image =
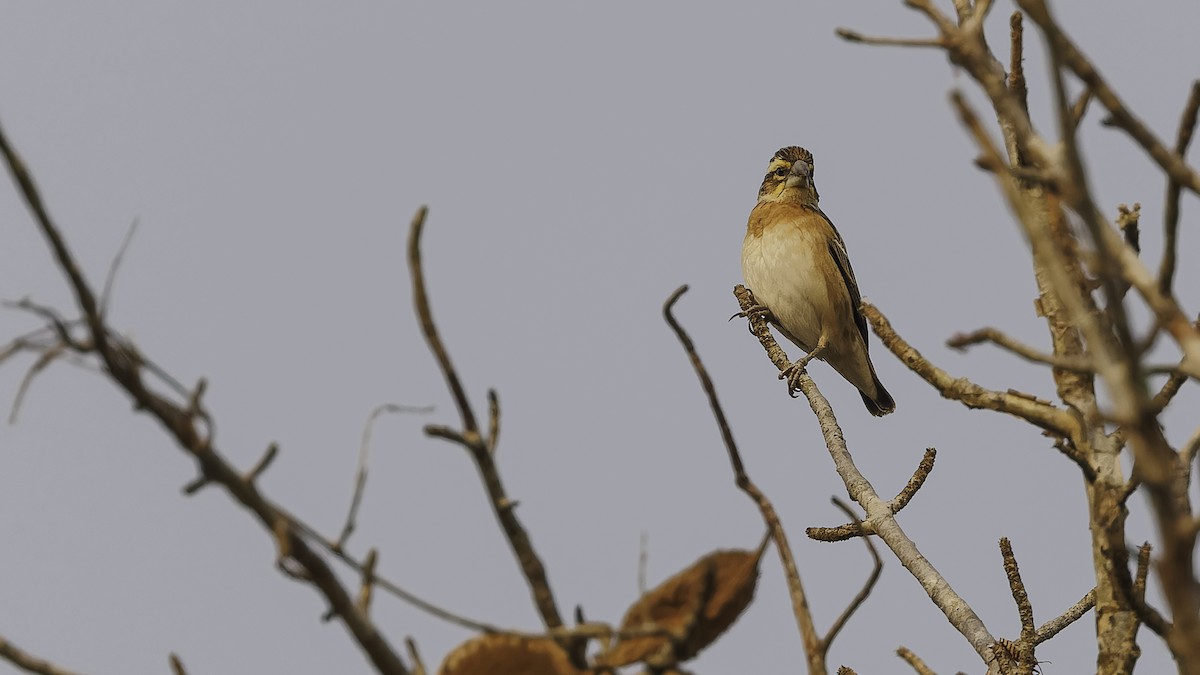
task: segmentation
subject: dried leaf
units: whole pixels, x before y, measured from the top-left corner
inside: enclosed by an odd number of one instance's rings
[[[759,574],[758,566],[762,549],[756,551],[734,550],[719,550],[705,556],[645,594],[628,609],[621,625],[622,631],[659,629],[670,634],[622,639],[596,660],[599,667],[619,667],[640,661],[656,668],[666,668],[693,658],[728,629],[752,600]]]
[[[528,638],[499,634],[489,634],[475,637],[459,645],[447,655],[438,671],[438,675],[584,675],[583,671],[574,668],[566,652],[549,638]]]

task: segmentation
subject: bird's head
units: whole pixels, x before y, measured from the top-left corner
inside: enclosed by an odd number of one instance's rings
[[[819,198],[813,181],[814,167],[812,154],[805,149],[797,146],[788,146],[777,151],[770,162],[759,192],[759,201],[794,201],[816,205]]]

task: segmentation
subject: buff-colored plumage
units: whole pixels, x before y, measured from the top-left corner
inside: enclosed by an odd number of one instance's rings
[[[745,282],[759,303],[767,309],[782,334],[806,352],[828,363],[860,391],[867,409],[875,416],[889,414],[896,405],[876,375],[868,354],[866,321],[860,310],[861,296],[840,234],[818,206],[818,196],[813,180],[812,154],[795,146],[780,149],[772,159],[760,190],[759,201],[751,212],[743,245],[742,265]],[[796,362],[795,373],[807,363],[807,357]]]

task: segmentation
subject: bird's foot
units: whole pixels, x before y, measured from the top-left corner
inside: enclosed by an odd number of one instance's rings
[[[768,307],[761,304],[756,304],[744,310],[733,315],[728,319],[731,321],[736,318],[740,318],[753,319],[756,315],[762,317],[767,323],[778,323]],[[751,326],[750,331],[753,335],[753,329]]]
[[[818,357],[824,350],[827,344],[823,337],[814,349],[801,358],[791,364],[779,373],[778,379],[787,380],[788,391],[788,395],[793,398],[797,397],[796,392],[799,387],[801,377],[805,372],[807,366],[813,359]]]

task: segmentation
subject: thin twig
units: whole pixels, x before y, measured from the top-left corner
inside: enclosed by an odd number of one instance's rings
[[[998,541],[1002,555],[1004,569],[1010,586],[1010,591],[1017,606],[1021,628],[1021,640],[1026,641],[1031,641],[1035,632],[1035,627],[1032,606],[1020,575],[1019,568],[1009,540],[1006,536]]]
[[[338,578],[322,556],[312,549],[281,514],[281,510],[218,453],[212,444],[211,425],[206,436],[197,429],[197,422],[207,419],[207,413],[183,407],[151,388],[143,376],[146,360],[131,343],[113,338],[100,313],[95,294],[83,275],[61,232],[50,217],[34,181],[0,129],[0,151],[21,193],[34,216],[72,290],[82,317],[90,332],[90,345],[75,342],[71,347],[95,353],[102,362],[110,378],[132,398],[137,408],[155,417],[174,438],[177,444],[196,461],[200,474],[223,486],[233,498],[253,513],[263,527],[278,539],[280,552],[287,553],[281,564],[291,560],[303,574],[303,578],[321,593],[379,672],[407,675],[408,670],[376,627],[356,607]]]
[[[944,397],[959,401],[970,408],[989,409],[1010,414],[1030,422],[1039,427],[1063,436],[1069,436],[1078,424],[1076,418],[1066,411],[1044,403],[1037,402],[1005,392],[989,390],[975,384],[964,378],[956,378],[934,365],[898,335],[884,315],[873,305],[864,301],[862,311],[885,346],[912,370],[941,393]]]
[[[821,641],[826,651],[843,628],[848,620],[861,606],[870,594],[880,577],[883,567],[883,562],[870,537],[861,537],[872,560],[873,566],[871,572],[860,590],[832,624]],[[860,522],[850,506],[835,496],[831,501],[853,521]]]
[[[0,635],[0,658],[5,660],[17,667],[28,672],[40,675],[76,675],[75,672],[56,665],[46,660],[23,651]]]
[[[467,450],[478,469],[494,513],[511,547],[529,586],[534,603],[548,631],[560,630],[564,625],[553,594],[543,562],[534,549],[528,534],[515,513],[515,502],[508,497],[495,463],[494,450],[481,435],[474,413],[458,375],[433,320],[423,270],[420,243],[428,209],[421,207],[412,219],[407,246],[407,256],[413,291],[413,303],[423,335],[443,375],[460,414],[463,428],[460,432],[444,427],[430,425],[425,428],[425,434],[450,440],[461,445]],[[562,644],[575,664],[583,664],[586,641],[573,640]]]
[[[1164,250],[1158,277],[1160,291],[1165,295],[1171,295],[1176,266],[1178,241],[1178,231],[1182,185],[1172,176],[1168,176],[1164,212]],[[1180,120],[1174,151],[1181,161],[1185,157],[1195,129],[1200,111],[1200,79],[1193,82],[1188,99]]]
[[[715,387],[689,336],[673,315],[673,306],[688,288],[685,284],[675,290],[663,304],[663,316],[683,347],[704,390],[734,471],[736,485],[752,499],[758,507],[781,559],[795,616],[803,641],[810,672],[825,672],[826,650],[822,649],[793,554],[782,524],[771,502],[748,476],[731,430],[716,393]],[[787,363],[786,355],[779,350],[782,360]],[[763,320],[761,328],[768,331]],[[744,313],[751,305],[742,307]],[[751,325],[753,331],[756,323],[752,320]]]
[[[334,545],[337,550],[343,549],[349,538],[356,528],[358,510],[362,500],[368,475],[368,464],[370,443],[374,425],[378,418],[384,414],[419,413],[427,413],[433,410],[432,406],[422,407],[405,406],[397,404],[382,404],[372,409],[364,426],[361,439],[353,493],[351,502],[345,523]]]
[[[110,264],[100,296],[99,309],[102,320],[106,320],[111,302],[112,290],[118,270],[137,230],[139,222],[135,217],[118,250]]]
[[[958,333],[946,341],[947,346],[962,351],[971,346],[986,342],[990,342],[1028,361],[1045,364],[1075,372],[1094,373],[1095,368],[1087,357],[1076,357],[1045,353],[1023,343],[992,327],[986,327],[967,333]]]
[[[1200,194],[1200,175],[1186,164],[1180,156],[1168,150],[1152,131],[1133,115],[1091,63],[1052,18],[1044,0],[1017,0],[1017,4],[1039,25],[1052,45],[1056,45],[1061,52],[1064,63],[1092,90],[1097,100],[1108,110],[1114,124],[1126,132],[1163,170],[1168,176],[1196,194]]]
[[[901,646],[897,650],[897,655],[906,662],[909,666],[913,668],[917,675],[937,675],[934,671],[926,665],[922,659],[906,647]]]
[[[173,675],[187,675],[187,672],[180,658],[176,653],[169,653],[169,664],[172,670]]]
[[[940,38],[903,38],[868,36],[846,28],[837,28],[834,33],[839,37],[849,42],[871,45],[896,46],[906,47],[937,48],[943,47],[945,42]]]
[[[1032,640],[1035,645],[1047,641],[1056,635],[1069,625],[1077,620],[1093,608],[1095,604],[1095,590],[1094,588],[1059,616],[1047,622],[1038,628]]]
[[[920,551],[899,525],[888,503],[881,498],[855,465],[833,411],[828,402],[817,388],[811,377],[803,372],[798,380],[800,390],[804,393],[819,423],[826,447],[849,496],[866,511],[867,518],[880,538],[918,582],[956,630],[960,632],[984,662],[990,664],[996,658],[989,647],[996,641],[982,621],[966,601],[956,593],[949,583]],[[777,368],[785,368],[777,362],[777,353],[782,352],[762,316],[750,316],[751,331],[758,339]],[[757,303],[752,293],[740,285],[733,290],[744,313]]]

